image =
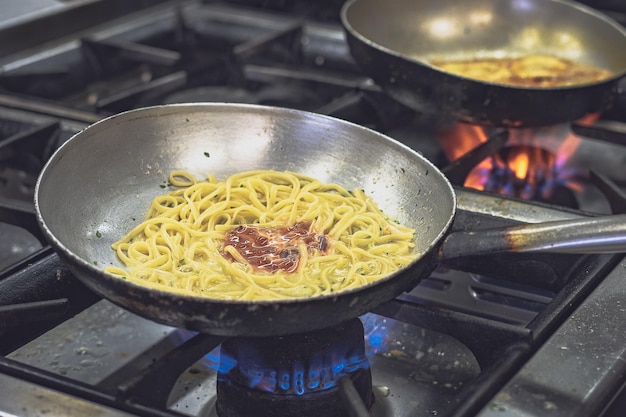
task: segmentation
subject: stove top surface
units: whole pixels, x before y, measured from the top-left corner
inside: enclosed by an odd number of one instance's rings
[[[160,325],[123,310],[83,289],[49,248],[37,226],[32,205],[32,190],[38,171],[54,149],[84,127],[111,114],[139,106],[201,100],[249,102],[298,108],[332,115],[379,130],[420,151],[439,166],[446,166],[432,128],[438,121],[426,120],[391,101],[350,60],[341,29],[332,13],[342,2],[329,1],[324,12],[293,4],[287,10],[274,2],[218,2],[174,1],[148,5],[141,1],[64,2],[68,22],[82,15],[95,21],[67,24],[64,33],[35,31],[30,22],[0,31],[0,41],[24,32],[33,34],[7,48],[0,61],[0,211],[0,234],[11,237],[0,242],[0,334],[4,356],[0,361],[0,414],[25,416],[48,415],[172,415],[211,416],[216,415],[217,358],[223,338]],[[453,266],[443,265],[413,290],[361,317],[376,399],[369,416],[539,416],[548,414],[558,416],[620,415],[620,399],[607,408],[624,383],[626,341],[617,331],[626,317],[622,302],[626,288],[624,260],[618,254],[530,259],[513,262],[508,256]],[[456,185],[460,210],[454,227],[461,229],[574,218],[608,212],[619,206],[594,187],[585,187],[576,196],[582,207],[571,209],[478,192]],[[623,166],[626,156],[623,122],[601,119],[597,125],[608,132],[575,125],[571,129],[588,137],[578,149],[578,162],[607,174],[619,190],[626,182]],[[32,24],[49,24],[60,16],[52,12]],[[33,318],[21,313],[39,313]]]

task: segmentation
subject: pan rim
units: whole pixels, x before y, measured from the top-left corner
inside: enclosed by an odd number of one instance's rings
[[[389,136],[355,123],[323,114],[283,107],[253,104],[218,102],[195,102],[158,105],[132,109],[112,115],[95,122],[74,135],[60,146],[46,162],[38,177],[35,185],[34,202],[37,221],[50,245],[64,257],[75,263],[78,267],[103,280],[113,281],[137,292],[157,295],[161,297],[197,303],[209,303],[230,306],[270,307],[274,306],[326,301],[359,293],[367,289],[381,285],[410,270],[439,245],[453,223],[457,209],[457,196],[450,182],[432,162],[410,147]],[[412,155],[417,160],[438,175],[450,196],[450,217],[437,235],[417,258],[403,268],[396,271],[381,279],[353,288],[341,290],[330,294],[308,297],[299,297],[271,300],[233,300],[212,298],[177,292],[152,288],[121,279],[104,271],[102,266],[98,266],[74,253],[49,228],[40,208],[40,196],[43,182],[52,168],[71,148],[75,142],[89,137],[89,132],[104,124],[114,123],[118,120],[134,115],[141,117],[143,113],[158,110],[179,111],[184,108],[197,110],[210,109],[232,110],[241,109],[273,113],[283,113],[307,116],[342,124],[353,129],[379,137],[384,142]]]
[[[451,76],[472,84],[491,86],[508,90],[524,92],[527,91],[571,91],[583,88],[594,87],[601,85],[615,83],[626,75],[626,62],[620,71],[615,71],[614,75],[595,82],[590,82],[564,86],[542,87],[520,86],[489,81],[484,81],[447,71],[431,64],[427,61],[410,57],[397,51],[372,40],[364,35],[351,24],[348,17],[349,9],[359,2],[365,0],[347,0],[342,7],[340,13],[340,18],[344,29],[357,39],[362,43],[402,61],[415,64],[421,65],[440,74],[447,76]],[[616,20],[605,14],[588,6],[575,1],[563,0],[546,0],[546,1],[560,4],[577,10],[596,19],[600,20],[622,34],[623,37],[626,41],[626,28],[619,24]]]

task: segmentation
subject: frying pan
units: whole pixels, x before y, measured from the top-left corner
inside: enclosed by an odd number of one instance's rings
[[[449,116],[453,119],[475,124],[512,127],[549,125],[576,120],[590,113],[601,112],[612,105],[619,80],[626,72],[626,30],[607,16],[577,3],[564,0],[434,0],[350,0],[342,7],[341,16],[351,54],[358,65],[393,98],[411,108],[429,114]],[[555,88],[526,88],[480,81],[449,73],[430,65],[431,59],[456,60],[489,57],[513,58],[531,54],[548,54],[607,69],[614,75],[601,82]]]
[[[99,121],[74,136],[61,146],[45,165],[36,184],[35,205],[38,220],[48,240],[76,277],[97,293],[126,309],[161,323],[224,336],[244,335],[251,336],[290,334],[326,327],[357,316],[413,287],[431,272],[442,259],[466,254],[510,250],[616,251],[626,249],[626,218],[615,216],[571,223],[542,225],[538,232],[525,228],[489,232],[487,239],[448,232],[456,211],[456,199],[451,185],[435,166],[416,152],[388,137],[363,127],[322,115],[287,109],[241,104],[196,104],[169,105],[133,110]],[[255,169],[291,170],[315,177],[324,182],[336,182],[349,189],[362,188],[374,198],[384,212],[418,231],[415,238],[416,249],[422,255],[407,267],[377,282],[351,290],[313,298],[255,302],[218,300],[178,294],[146,288],[115,277],[102,271],[106,265],[119,263],[110,245],[143,219],[152,198],[161,194],[169,171],[184,168],[202,179],[212,172],[220,179],[237,172]]]

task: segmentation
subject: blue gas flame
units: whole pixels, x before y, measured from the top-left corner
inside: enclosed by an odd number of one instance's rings
[[[388,319],[371,313],[367,313],[360,317],[364,327],[366,354],[371,357],[377,354],[384,353],[389,350],[389,336],[392,325]]]
[[[226,355],[221,355],[218,370],[220,377],[224,377],[234,366],[238,366],[240,374],[247,380],[249,387],[266,392],[302,395],[309,392],[323,390],[334,387],[341,377],[353,373],[362,368],[366,370],[369,364],[366,356],[349,356],[345,358],[329,358],[315,357],[307,364],[297,361],[288,369],[275,369],[269,368],[254,360],[242,359],[238,361]]]
[[[219,346],[204,357],[204,364],[218,373],[218,379],[225,381],[228,373],[235,368],[246,381],[250,388],[270,393],[302,395],[311,392],[333,388],[343,376],[349,375],[361,369],[369,368],[368,356],[377,354],[386,350],[388,327],[387,320],[379,316],[369,313],[361,317],[365,333],[365,355],[342,352],[341,347],[327,356],[319,354],[309,359],[307,364],[297,361],[288,368],[280,369],[273,369],[264,365],[260,355],[252,350],[248,350],[237,359],[221,352]]]

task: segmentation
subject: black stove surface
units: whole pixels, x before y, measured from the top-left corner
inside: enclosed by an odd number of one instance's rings
[[[443,127],[392,101],[352,63],[337,19],[341,1],[324,2],[242,1],[225,2],[171,1],[148,7],[140,2],[131,2],[141,12],[97,15],[88,5],[66,10],[66,20],[89,15],[94,24],[68,25],[68,32],[47,39],[44,46],[31,38],[0,60],[0,279],[0,385],[0,411],[15,415],[85,415],[87,410],[115,415],[214,415],[218,355],[222,338],[162,326],[125,312],[91,293],[71,275],[42,237],[35,219],[32,195],[37,174],[55,149],[84,127],[108,115],[138,107],[189,101],[228,101],[282,106],[323,113],[374,128],[414,148],[452,175],[432,132]],[[609,330],[624,314],[614,294],[623,294],[621,256],[601,255],[475,258],[455,265],[443,265],[416,289],[360,318],[363,323],[376,400],[368,416],[438,416],[541,415],[547,410],[557,416],[598,415],[622,386],[624,371],[620,365],[626,342]],[[454,229],[477,228],[576,217],[621,210],[621,188],[626,182],[622,167],[626,151],[619,107],[592,127],[574,125],[571,129],[593,138],[582,145],[577,158],[608,176],[608,183],[586,178],[593,191],[576,194],[583,210],[526,202],[457,187],[460,210]],[[41,21],[1,33],[0,37],[31,32]],[[568,364],[548,378],[546,371],[556,359]],[[595,329],[599,346],[586,340]],[[586,363],[583,377],[571,370]]]

